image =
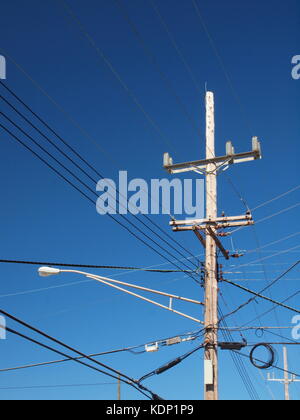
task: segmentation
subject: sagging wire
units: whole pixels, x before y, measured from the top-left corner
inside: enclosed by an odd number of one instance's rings
[[[202,345],[198,346],[189,352],[185,354],[182,356],[176,358],[167,363],[155,370],[145,375],[139,379],[138,383],[140,384],[147,379],[148,379],[153,376],[162,374],[163,373],[176,366],[201,349],[205,348],[204,347],[204,344],[200,344]]]

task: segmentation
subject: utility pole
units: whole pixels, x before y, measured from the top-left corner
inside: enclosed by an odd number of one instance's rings
[[[296,382],[300,382],[300,380],[297,380],[295,375],[293,375],[289,376],[288,367],[288,357],[287,348],[285,345],[283,348],[284,369],[284,378],[282,379],[276,379],[274,373],[272,377],[269,373],[268,376],[267,380],[270,382],[278,382],[284,385],[285,399],[286,401],[290,401],[290,395],[289,388],[291,384]]]
[[[205,400],[214,401],[219,399],[218,390],[218,330],[219,326],[218,311],[218,277],[217,250],[219,249],[228,261],[230,254],[223,246],[219,238],[230,235],[230,233],[224,233],[224,229],[239,226],[248,226],[254,224],[251,213],[242,216],[226,217],[227,216],[218,217],[217,202],[217,179],[218,173],[226,169],[233,164],[251,161],[261,158],[261,148],[257,137],[252,138],[252,152],[236,154],[231,142],[226,143],[226,156],[216,157],[215,152],[215,119],[214,96],[213,92],[207,92],[205,100],[206,104],[206,159],[178,164],[174,164],[172,159],[167,152],[164,156],[164,167],[169,173],[174,174],[189,172],[193,171],[206,177],[206,215],[205,219],[174,221],[170,222],[174,232],[193,231],[205,250],[205,350],[204,373]]]
[[[206,285],[205,308],[205,326],[206,330],[205,339],[205,382],[207,382],[205,392],[206,400],[218,400],[218,335],[217,331],[218,319],[218,286],[217,263],[217,248],[216,243],[212,235],[206,234],[206,250],[205,267],[206,277],[205,281]],[[217,217],[217,176],[214,163],[207,164],[206,187],[206,218],[214,221]],[[214,107],[214,98],[213,94],[206,94],[206,160],[215,159],[215,130]],[[212,227],[214,234],[216,231]],[[211,376],[209,372],[213,372]]]

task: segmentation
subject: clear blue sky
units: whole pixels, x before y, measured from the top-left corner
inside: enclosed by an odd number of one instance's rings
[[[116,179],[120,170],[128,170],[130,178],[163,178],[162,153],[169,151],[177,162],[204,157],[204,99],[205,85],[216,94],[217,153],[223,155],[227,139],[234,141],[237,152],[249,151],[252,135],[258,135],[262,141],[264,157],[261,161],[232,168],[227,173],[252,208],[297,186],[299,182],[299,82],[291,78],[291,58],[299,53],[300,6],[297,0],[240,2],[236,0],[207,2],[199,2],[203,18],[222,59],[233,88],[231,88],[190,0],[154,0],[201,88],[196,88],[148,0],[123,0],[133,21],[178,95],[197,124],[196,131],[168,90],[113,0],[74,0],[69,4],[118,73],[172,144],[167,146],[109,69],[81,34],[58,0],[5,1],[1,3],[0,53],[7,57],[7,84],[106,177]],[[0,176],[1,194],[0,259],[45,260],[76,263],[143,267],[162,264],[166,262],[108,218],[98,215],[94,207],[6,134],[1,131]],[[198,329],[196,324],[92,282],[52,289],[48,287],[83,281],[81,277],[69,275],[45,280],[39,278],[34,267],[1,264],[0,306],[10,312],[87,353],[94,353],[143,343]],[[298,235],[224,265],[230,279],[259,290],[299,258],[298,248],[273,257],[272,255],[298,246]],[[69,363],[64,365],[32,369],[0,375],[0,388],[103,383],[111,380],[85,368]],[[178,367],[146,383],[166,399],[200,399],[203,394],[202,354],[197,353]],[[226,246],[242,250],[253,250],[298,232],[298,206],[287,212],[236,233]],[[114,384],[89,387],[15,390],[1,390],[1,399],[115,399],[117,390]],[[139,377],[175,357],[192,349],[195,343],[161,349],[157,354],[134,355],[127,353],[105,357],[102,360],[134,377]],[[123,280],[202,300],[204,291],[182,274],[166,274],[122,273]],[[9,335],[7,341],[0,341],[1,355],[0,368],[51,360],[57,356]],[[220,395],[222,399],[250,399],[228,353],[220,353]],[[219,209],[233,215],[243,213],[245,208],[224,175],[219,180]],[[299,203],[298,190],[253,212],[257,221]],[[299,269],[293,272],[272,289],[272,297],[281,301],[298,290]],[[271,304],[258,301],[227,321],[230,326],[244,324],[270,308]],[[250,296],[223,283],[221,289],[227,305],[221,300],[222,311],[228,313]],[[245,365],[261,399],[271,399],[271,394],[258,371],[245,358]],[[290,326],[293,313],[281,309],[261,319],[262,324],[272,326]],[[81,131],[52,103],[8,57],[12,58],[82,127]],[[200,245],[192,235],[185,233],[174,237],[196,255],[203,253]],[[290,347],[290,368],[299,374],[299,349]],[[260,339],[253,333],[245,333],[249,342],[283,340],[267,333]],[[152,218],[162,229],[169,231],[167,215]],[[123,399],[141,398],[133,389],[123,386]],[[276,399],[283,398],[283,387],[271,384],[270,388]],[[178,308],[200,317],[198,308],[179,305]],[[291,392],[293,399],[300,399],[300,386],[292,385]],[[1,107],[18,123],[27,128],[1,101]],[[112,277],[121,273],[110,271],[96,271]],[[299,296],[289,301],[292,306],[299,307]],[[278,345],[279,363],[282,367],[281,349]],[[18,294],[41,288],[45,291]],[[290,339],[290,330],[282,332]],[[245,266],[239,269],[232,264]]]

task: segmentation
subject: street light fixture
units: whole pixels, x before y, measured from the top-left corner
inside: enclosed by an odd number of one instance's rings
[[[38,271],[40,276],[43,277],[48,277],[54,275],[60,274],[61,272],[61,270],[59,269],[48,267],[40,267]]]

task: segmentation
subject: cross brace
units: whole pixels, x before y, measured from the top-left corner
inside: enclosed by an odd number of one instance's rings
[[[192,171],[202,171],[206,172],[208,165],[215,165],[215,169],[216,171],[225,164],[229,165],[251,161],[256,160],[262,158],[261,145],[257,137],[252,137],[252,151],[243,153],[236,154],[233,146],[231,142],[227,142],[226,147],[226,155],[219,157],[214,157],[209,159],[186,162],[184,163],[174,164],[172,159],[168,153],[164,153],[164,167],[169,173],[173,174]]]

